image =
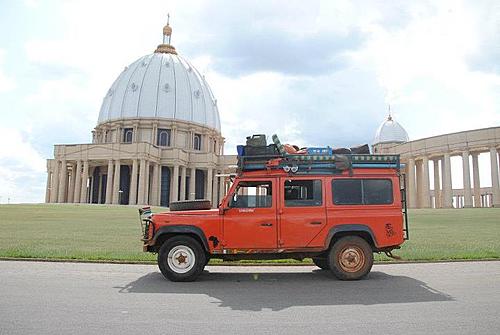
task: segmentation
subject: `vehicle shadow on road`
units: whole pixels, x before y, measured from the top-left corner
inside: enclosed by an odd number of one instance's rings
[[[242,310],[259,311],[263,309],[280,310],[295,306],[365,305],[446,301],[451,301],[453,298],[428,286],[424,282],[405,276],[393,276],[380,272],[371,272],[366,280],[348,282],[336,280],[328,271],[316,270],[305,273],[278,273],[274,272],[242,273],[210,273],[206,270],[196,282],[186,283],[169,282],[158,272],[149,273],[122,287],[118,287],[121,293],[193,294],[207,295],[218,300],[217,304],[221,307],[229,307],[234,310]]]

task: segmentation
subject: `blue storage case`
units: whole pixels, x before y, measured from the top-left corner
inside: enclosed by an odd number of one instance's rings
[[[331,155],[333,154],[332,149],[331,147],[311,147],[307,148],[307,154],[310,155]]]
[[[237,145],[237,155],[240,156],[244,156],[245,154],[245,146],[243,145]]]

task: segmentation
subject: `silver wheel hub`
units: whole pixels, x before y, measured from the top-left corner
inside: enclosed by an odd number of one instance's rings
[[[172,248],[169,252],[167,257],[167,261],[169,268],[173,271],[177,273],[186,273],[191,270],[194,266],[195,262],[195,255],[193,251],[189,246],[179,245]]]

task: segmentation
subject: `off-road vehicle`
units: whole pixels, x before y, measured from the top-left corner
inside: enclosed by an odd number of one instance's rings
[[[399,248],[408,236],[404,179],[400,171],[400,160],[398,155],[379,155],[346,153],[340,154],[319,148],[301,153],[288,150],[280,143],[277,137],[273,137],[275,143],[264,148],[248,147],[239,149],[238,169],[228,193],[220,202],[217,209],[212,209],[209,201],[202,200],[172,203],[170,212],[150,214],[149,209],[140,209],[143,228],[143,251],[158,253],[158,265],[163,275],[173,281],[191,281],[196,279],[211,258],[227,261],[245,260],[293,259],[302,260],[309,257],[321,269],[330,270],[340,280],[354,280],[364,278],[369,272],[373,263],[373,253],[385,253],[392,257],[391,251]]]

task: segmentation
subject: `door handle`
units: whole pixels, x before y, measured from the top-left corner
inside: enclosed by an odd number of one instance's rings
[[[271,223],[262,223],[261,226],[265,226],[268,227],[274,225]]]
[[[319,221],[314,221],[309,223],[312,225],[320,225],[323,223]]]

